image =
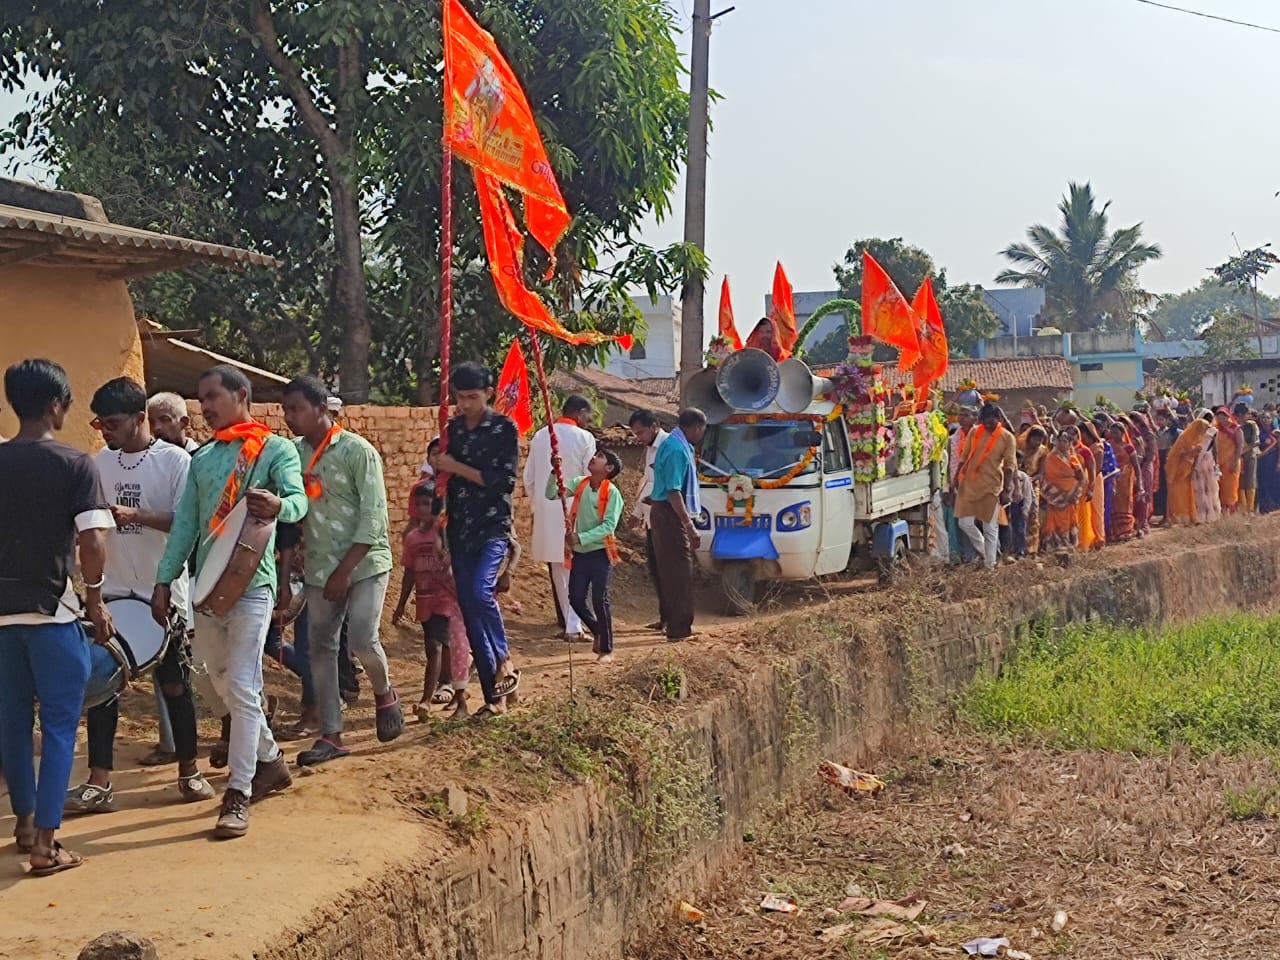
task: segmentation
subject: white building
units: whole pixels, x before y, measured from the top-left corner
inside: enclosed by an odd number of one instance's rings
[[[637,336],[631,352],[625,353],[619,349],[610,355],[604,367],[607,373],[626,379],[645,379],[670,378],[677,375],[679,364],[681,329],[681,305],[672,295],[661,295],[655,304],[646,294],[631,299],[644,317],[646,332],[641,336]]]

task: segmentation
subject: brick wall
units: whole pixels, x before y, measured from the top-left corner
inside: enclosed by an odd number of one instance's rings
[[[348,428],[370,441],[382,456],[388,498],[389,518],[392,531],[401,530],[408,519],[409,492],[419,476],[428,443],[438,434],[438,408],[365,405],[351,405],[343,408],[340,421]],[[252,404],[252,415],[283,436],[292,438],[284,420],[282,408],[279,404]],[[188,401],[192,435],[200,441],[208,440],[211,434],[201,415],[198,401]],[[516,497],[523,500],[524,494],[522,486],[518,482]],[[527,444],[522,442],[521,450],[522,460],[527,452]]]

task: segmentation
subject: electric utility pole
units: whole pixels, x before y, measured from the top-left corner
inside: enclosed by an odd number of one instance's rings
[[[688,128],[688,154],[685,208],[684,241],[705,251],[706,187],[709,91],[709,50],[711,26],[710,0],[694,0],[692,31],[690,105]],[[684,288],[681,309],[682,324],[679,377],[681,396],[683,400],[690,378],[703,367],[704,309],[705,284],[701,278],[691,278]]]

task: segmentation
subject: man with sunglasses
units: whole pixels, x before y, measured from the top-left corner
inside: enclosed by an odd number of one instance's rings
[[[95,418],[90,424],[101,433],[107,446],[94,459],[117,527],[109,533],[103,595],[108,600],[132,597],[148,603],[177,505],[186,484],[191,457],[183,449],[154,438],[148,420],[146,395],[142,386],[124,376],[105,383],[94,395],[90,405]],[[190,682],[190,657],[187,639],[189,581],[185,572],[173,582],[174,623],[170,642],[154,674],[174,735],[180,797],[188,803],[214,798],[214,790],[198,769],[196,717]],[[87,711],[89,780],[69,789],[63,809],[68,813],[101,813],[116,810],[111,774],[119,709],[118,697]]]

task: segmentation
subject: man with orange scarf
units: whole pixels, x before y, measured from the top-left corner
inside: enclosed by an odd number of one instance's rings
[[[996,404],[989,402],[982,407],[979,416],[980,426],[970,432],[961,446],[957,473],[955,511],[959,528],[971,541],[985,567],[989,569],[996,567],[998,554],[1000,506],[1009,504],[1014,476],[1017,470],[1015,437],[1004,425],[1002,412]],[[980,519],[984,528],[980,532],[976,524]]]
[[[192,456],[186,487],[179,501],[152,597],[152,613],[158,623],[167,624],[171,605],[170,584],[180,576],[193,549],[197,551],[196,570],[198,577],[218,536],[237,536],[239,531],[225,529],[221,523],[242,498],[251,516],[296,524],[308,511],[297,448],[288,440],[277,436],[250,414],[251,385],[241,370],[221,364],[203,373],[197,388],[203,416],[215,436]],[[213,833],[219,840],[242,836],[248,831],[248,804],[292,784],[288,768],[271,732],[262,708],[262,652],[275,603],[276,573],[273,536],[244,592],[229,613],[219,616],[197,612],[193,656],[206,665],[215,690],[230,711],[229,780]]]

